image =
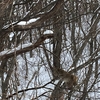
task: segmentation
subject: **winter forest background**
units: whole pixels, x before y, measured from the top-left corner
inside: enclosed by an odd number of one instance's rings
[[[100,0],[0,0],[0,100],[100,100]],[[78,85],[71,91],[65,89],[67,88],[62,88],[61,80],[52,81],[52,74],[49,66],[54,66],[58,68],[62,68],[62,69],[72,73],[78,77]]]

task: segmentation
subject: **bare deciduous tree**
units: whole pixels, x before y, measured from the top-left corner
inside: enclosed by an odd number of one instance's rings
[[[100,41],[100,1],[98,0],[56,0],[0,0],[0,12],[1,10],[0,17],[0,82],[1,86],[0,99],[5,100],[5,99],[12,100],[16,99],[17,100],[26,100],[24,99],[31,100],[89,100],[100,99],[99,93],[100,83]],[[76,86],[69,90],[68,87],[61,78],[55,80],[54,73],[55,69],[61,69],[63,73],[68,73],[73,76],[73,75],[78,77],[78,82]],[[57,72],[58,76],[61,73]]]

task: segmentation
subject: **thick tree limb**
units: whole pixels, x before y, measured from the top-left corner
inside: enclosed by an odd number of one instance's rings
[[[15,47],[17,48],[9,50],[5,51],[2,51],[0,54],[0,59],[4,58],[2,59],[6,58],[9,58],[14,56],[16,52],[16,55],[20,55],[19,54],[27,52],[34,49],[43,43],[43,41],[49,38],[53,38],[53,34],[44,34],[46,35],[42,35],[36,42],[36,43],[26,47],[21,48],[23,47],[18,48],[20,47]]]
[[[22,31],[31,29],[41,26],[43,23],[44,22],[48,19],[50,19],[52,17],[58,12],[62,5],[64,1],[62,0],[57,0],[57,1],[54,7],[52,8],[54,9],[52,9],[48,12],[44,14],[36,21],[26,25],[13,25],[13,24],[8,27],[9,28],[3,29],[0,31],[4,33],[5,32],[11,32],[13,28],[14,31]]]

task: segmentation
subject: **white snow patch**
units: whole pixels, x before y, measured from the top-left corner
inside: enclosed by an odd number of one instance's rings
[[[40,18],[32,18],[34,19],[30,19],[27,23],[28,24],[32,23],[38,20]]]
[[[26,25],[28,23],[26,21],[22,21],[17,24],[18,25]]]
[[[13,35],[14,37],[14,33],[12,31],[9,36],[11,42]]]
[[[35,22],[40,18],[38,17],[39,18],[35,18],[28,20],[30,21],[22,21],[17,24],[18,25],[27,25],[31,23]]]
[[[48,30],[44,31],[44,34],[53,34],[53,31],[51,30]]]

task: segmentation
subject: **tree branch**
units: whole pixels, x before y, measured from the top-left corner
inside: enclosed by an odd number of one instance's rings
[[[30,44],[32,45],[28,46],[22,48],[22,46],[18,47],[15,48],[15,49],[11,49],[6,51],[2,51],[0,54],[0,59],[9,58],[14,56],[15,52],[16,49],[16,51],[16,55],[20,55],[19,54],[27,52],[32,50],[36,48],[44,42],[42,41],[44,41],[49,38],[53,38],[53,34],[45,34],[43,35],[37,40],[35,44]]]

